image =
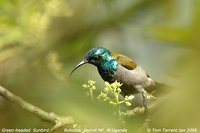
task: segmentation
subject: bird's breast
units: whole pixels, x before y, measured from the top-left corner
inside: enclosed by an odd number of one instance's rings
[[[144,88],[148,87],[151,83],[152,85],[153,80],[150,79],[142,68],[139,67],[141,66],[138,66],[134,69],[133,70],[129,70],[124,67],[120,65],[119,64],[117,71],[116,70],[115,80],[117,80],[119,82],[123,83],[122,88],[121,86],[122,92],[125,95],[133,93],[136,93],[137,91],[136,86],[140,85],[141,86]]]

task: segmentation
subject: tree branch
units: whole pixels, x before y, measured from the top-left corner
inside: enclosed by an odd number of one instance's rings
[[[9,101],[13,103],[14,103],[22,108],[27,111],[32,113],[36,115],[40,118],[44,120],[46,120],[55,124],[51,129],[50,131],[52,132],[59,128],[69,124],[73,124],[74,122],[73,118],[69,116],[59,116],[56,114],[52,112],[49,112],[49,113],[41,109],[40,108],[33,105],[24,100],[20,97],[15,95],[6,89],[4,87],[0,86],[0,95]]]

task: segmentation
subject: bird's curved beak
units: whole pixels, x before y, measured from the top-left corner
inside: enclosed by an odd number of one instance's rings
[[[84,59],[86,60],[81,61],[72,71],[70,74],[70,77],[76,69],[85,64],[88,63],[88,60]]]

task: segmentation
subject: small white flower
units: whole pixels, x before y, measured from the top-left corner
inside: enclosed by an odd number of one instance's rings
[[[92,80],[89,80],[88,83],[90,86],[93,86],[96,82]]]
[[[89,86],[85,84],[81,85],[84,87],[82,88],[88,88]]]
[[[128,95],[128,100],[132,100],[134,97],[134,95],[130,95],[129,97]]]
[[[105,82],[105,86],[108,87],[110,87],[110,84],[107,82]]]
[[[91,90],[95,90],[96,88],[97,87],[93,86],[92,85]]]
[[[131,103],[130,102],[125,102],[126,106],[129,106],[127,107],[131,106]]]

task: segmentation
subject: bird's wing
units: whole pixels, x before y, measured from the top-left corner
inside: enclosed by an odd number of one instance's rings
[[[133,60],[126,56],[121,54],[116,53],[112,53],[112,57],[118,61],[121,65],[130,70],[132,70],[136,68],[137,66],[137,65]]]

